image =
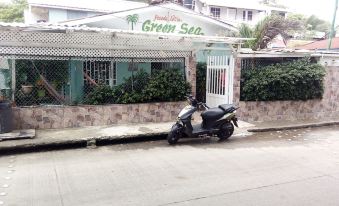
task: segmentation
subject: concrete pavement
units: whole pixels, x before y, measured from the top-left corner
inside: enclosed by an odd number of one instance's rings
[[[165,139],[170,129],[174,122],[167,122],[163,123],[155,123],[133,124],[106,126],[97,126],[77,128],[36,130],[36,137],[32,139],[26,139],[2,141],[0,139],[0,154],[10,154],[26,152],[35,152],[45,150],[50,150],[70,148],[77,148],[91,146],[101,146],[103,145],[145,141],[160,140]],[[328,120],[319,120],[297,121],[284,121],[256,122],[250,123],[242,121],[239,121],[239,128],[235,128],[235,135],[248,135],[253,132],[274,131],[291,130],[301,128],[307,128],[334,125],[339,125],[339,119],[332,119]],[[193,122],[194,124],[198,124],[200,122]]]
[[[107,126],[94,126],[77,128],[59,129],[36,130],[36,137],[32,139],[25,139],[5,141],[0,141],[0,154],[33,151],[38,151],[47,149],[51,150],[51,149],[83,147],[90,145],[98,145],[115,144],[125,142],[133,142],[165,139],[174,122],[166,122],[162,123],[127,124]],[[248,134],[247,129],[255,126],[254,125],[243,121],[239,121],[239,128],[235,129],[235,134]],[[194,124],[198,124],[198,122],[193,122]]]
[[[192,205],[196,206],[203,205],[241,205],[291,205],[326,206],[339,204],[339,126],[317,128],[257,133],[249,136],[235,136],[224,142],[218,142],[215,138],[193,139],[181,140],[177,146],[170,146],[164,141],[149,142],[98,147],[94,149],[80,149],[34,153],[0,157],[0,204],[5,205],[63,206],[92,205],[102,206],[115,205],[121,206],[128,205]]]

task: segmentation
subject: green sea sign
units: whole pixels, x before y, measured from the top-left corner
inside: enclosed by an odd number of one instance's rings
[[[153,19],[148,19],[142,22],[141,30],[145,32],[149,32],[170,33],[184,34],[195,35],[204,35],[203,29],[201,27],[197,26],[191,25],[183,21],[182,20],[179,16],[175,15],[167,15],[163,16],[159,15],[156,14]],[[139,18],[140,17],[136,14],[132,14],[134,15],[128,15],[126,19],[127,19],[128,24],[132,24],[132,30],[133,30],[138,22]]]
[[[142,25],[142,31],[149,32],[154,32],[171,33],[188,34],[200,35],[204,35],[204,34],[201,27],[197,27],[191,26],[186,23],[181,23],[180,27],[179,25],[179,30],[177,30],[177,25],[168,23],[160,23],[154,22],[150,20],[146,20]]]

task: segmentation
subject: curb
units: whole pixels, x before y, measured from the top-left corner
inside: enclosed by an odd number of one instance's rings
[[[91,137],[79,139],[71,139],[71,138],[64,140],[58,140],[46,142],[35,142],[23,144],[4,146],[0,146],[0,156],[5,155],[14,154],[18,154],[36,152],[48,151],[68,149],[85,148],[94,148],[97,146],[114,145],[119,144],[132,143],[163,140],[166,139],[168,132],[160,132],[156,133],[152,133],[135,135],[113,136],[105,136]],[[248,132],[263,132],[285,130],[297,129],[317,127],[330,126],[335,125],[339,125],[339,121],[334,121],[330,122],[326,122],[297,125],[290,126],[272,127],[259,128],[247,129]]]
[[[317,123],[313,123],[298,125],[289,126],[273,127],[269,127],[257,128],[249,129],[246,131],[251,132],[261,132],[276,131],[283,130],[300,129],[306,128],[319,127],[328,126],[339,125],[339,121],[333,121],[331,122],[325,122]]]
[[[14,145],[6,146],[0,146],[0,156],[5,155],[14,154],[18,154],[36,152],[48,151],[68,149],[85,148],[87,147],[92,148],[98,146],[113,145],[127,143],[133,143],[149,141],[153,141],[162,140],[166,139],[168,132],[161,132],[159,133],[155,133],[135,135],[115,136],[105,136],[91,137],[79,139],[59,140],[47,142],[35,142],[23,144]]]

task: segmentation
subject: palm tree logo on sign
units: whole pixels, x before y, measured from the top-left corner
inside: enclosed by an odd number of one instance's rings
[[[127,21],[129,25],[131,22],[131,29],[134,30],[134,26],[135,26],[139,19],[139,15],[138,14],[134,14],[132,15],[128,15],[127,17]]]

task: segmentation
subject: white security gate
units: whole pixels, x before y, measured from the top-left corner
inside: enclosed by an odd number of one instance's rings
[[[234,66],[234,60],[232,56],[208,56],[207,61],[206,89],[206,104],[210,107],[216,107],[221,104],[233,104],[233,88]]]

